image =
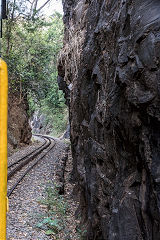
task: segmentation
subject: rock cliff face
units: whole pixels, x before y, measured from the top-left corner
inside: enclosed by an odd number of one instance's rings
[[[14,148],[18,147],[21,145],[25,144],[29,144],[32,135],[31,132],[31,128],[29,125],[29,120],[27,112],[29,108],[28,105],[27,100],[23,98],[20,101],[19,94],[16,93],[14,94],[9,93],[8,106],[8,148],[9,156],[10,154]]]
[[[59,80],[64,87],[67,100],[70,96],[70,116],[72,149],[74,170],[72,178],[76,183],[80,196],[80,205],[83,222],[87,228],[87,240],[160,240],[160,234],[160,0],[76,0],[63,0],[65,31],[64,46],[59,61]],[[70,87],[70,95],[68,89]]]
[[[44,135],[46,134],[51,135],[53,127],[51,123],[47,123],[46,121],[46,117],[43,113],[42,114],[40,110],[36,110],[38,111],[35,111],[30,120],[30,125],[32,128],[32,132],[35,134],[44,134]]]

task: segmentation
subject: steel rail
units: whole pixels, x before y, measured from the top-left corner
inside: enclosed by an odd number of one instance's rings
[[[41,145],[41,148],[39,150],[29,157],[28,156],[27,154],[24,159],[20,159],[14,164],[18,164],[18,162],[22,162],[18,165],[12,170],[8,173],[7,179],[10,180],[13,175],[18,171],[22,169],[22,168],[36,157],[45,149],[50,145],[50,141],[48,138],[49,142],[47,144],[45,141],[45,145],[42,147]]]
[[[48,153],[55,145],[55,142],[52,147],[45,153],[32,164],[22,175],[11,188],[8,192],[7,195],[9,198],[11,195],[18,185],[23,179],[31,170],[31,169],[39,163]],[[51,139],[54,140],[53,138],[45,136],[43,136],[43,137],[48,139],[49,140],[47,144],[44,149],[41,151],[40,149],[39,154],[35,153],[37,154],[33,154],[37,156],[34,156],[34,158],[30,157],[29,159],[32,159],[30,158],[34,159],[45,149],[47,149],[52,143]],[[28,164],[31,160],[29,161],[27,161],[28,159],[24,162],[27,164],[23,165],[23,164],[22,162],[21,167],[17,166],[14,170],[16,171],[12,174],[11,174],[9,179],[8,180],[16,173],[17,173],[17,171],[21,170],[23,167],[24,166]],[[42,136],[39,135],[39,137],[42,137]]]
[[[45,138],[41,136],[41,139],[42,137],[45,141],[41,146],[32,151],[28,154],[18,160],[14,162],[9,165],[8,164],[8,169],[12,167],[20,162],[24,160],[40,149],[45,145],[47,141],[46,140]]]

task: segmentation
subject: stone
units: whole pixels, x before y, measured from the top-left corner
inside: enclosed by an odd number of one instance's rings
[[[80,206],[82,218],[82,223],[87,229],[86,239],[91,240],[160,240],[160,93],[160,73],[159,69],[160,63],[160,0],[126,0],[122,1],[110,0],[85,0],[63,0],[65,31],[64,44],[58,66],[59,73],[70,111],[70,125],[73,165],[72,180],[76,185],[80,195]],[[66,94],[69,84],[73,84],[69,94]]]

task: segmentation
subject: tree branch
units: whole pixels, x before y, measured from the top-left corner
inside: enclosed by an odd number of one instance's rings
[[[47,0],[37,11],[36,9],[36,13],[37,13],[43,9],[51,0]]]

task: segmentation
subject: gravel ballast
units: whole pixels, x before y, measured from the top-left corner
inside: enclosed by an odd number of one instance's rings
[[[27,175],[14,192],[11,196],[9,200],[9,211],[7,219],[8,223],[7,232],[7,240],[17,240],[21,239],[28,240],[37,240],[54,239],[51,237],[46,235],[44,231],[37,228],[36,225],[41,218],[41,216],[47,216],[47,210],[46,206],[40,203],[40,199],[44,199],[45,189],[48,184],[54,185],[54,177],[55,165],[64,157],[66,149],[66,144],[62,141],[56,140],[56,145],[36,167]],[[26,154],[27,148],[17,153],[18,157],[21,157]]]

